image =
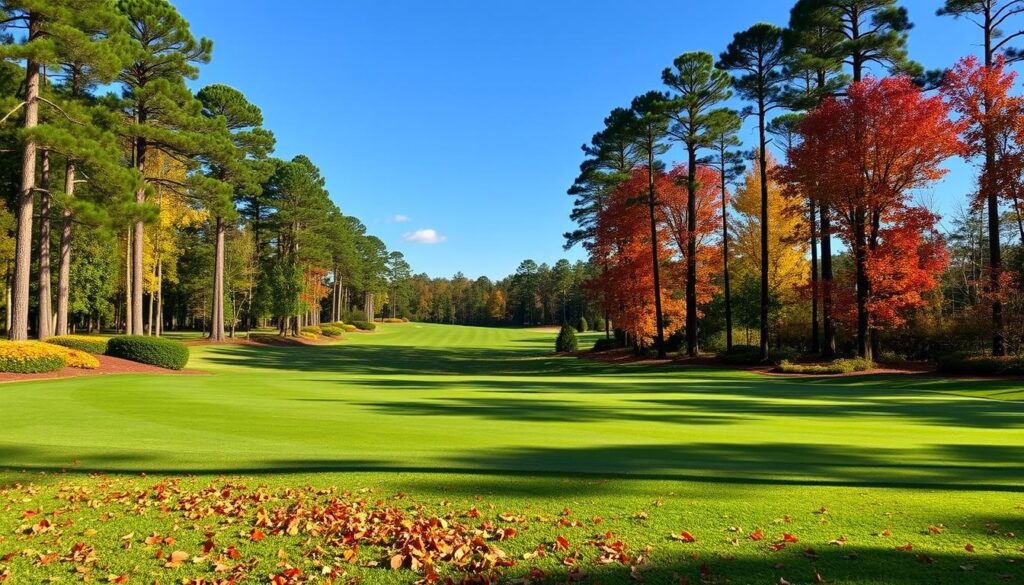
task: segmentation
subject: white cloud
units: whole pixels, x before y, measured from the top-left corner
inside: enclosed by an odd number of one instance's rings
[[[410,221],[411,219],[409,216],[401,214],[397,214],[393,216],[392,221],[399,223],[404,223]]]
[[[446,237],[440,234],[434,229],[428,229],[421,229],[404,234],[403,240],[407,242],[432,245],[441,243],[445,241]]]

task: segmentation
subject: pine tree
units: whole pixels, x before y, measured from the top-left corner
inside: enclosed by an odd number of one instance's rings
[[[715,68],[713,55],[705,52],[689,52],[676,57],[672,68],[666,68],[662,75],[664,83],[677,93],[671,98],[668,112],[673,123],[670,129],[670,135],[685,146],[687,153],[687,181],[688,201],[687,205],[686,290],[686,330],[687,356],[695,357],[698,352],[697,262],[697,209],[696,194],[701,187],[698,183],[698,151],[713,146],[714,136],[712,124],[715,106],[731,97],[731,79],[726,72]]]
[[[735,182],[743,176],[745,170],[744,155],[737,149],[741,144],[738,134],[742,126],[742,120],[736,112],[725,108],[721,108],[712,112],[709,122],[709,132],[712,137],[712,146],[713,154],[703,162],[718,172],[720,183],[722,230],[721,240],[722,245],[723,294],[726,334],[726,348],[731,351],[733,344],[733,315],[731,293],[730,266],[730,234],[728,208],[729,202],[728,185]]]
[[[228,223],[236,220],[235,198],[240,194],[255,194],[274,168],[265,161],[275,145],[273,135],[262,128],[262,113],[258,107],[248,102],[241,92],[225,85],[212,85],[204,88],[196,95],[203,107],[203,112],[207,117],[221,121],[223,131],[228,133],[212,152],[209,168],[210,177],[230,188],[221,190],[217,184],[207,192],[210,196],[205,203],[211,213],[213,226],[214,252],[210,340],[223,341],[225,317],[224,301],[225,295],[224,281],[225,237]]]
[[[668,114],[668,98],[663,92],[652,91],[635,98],[632,103],[632,110],[636,118],[634,125],[637,145],[646,158],[648,189],[646,200],[649,212],[651,243],[650,248],[652,262],[656,331],[655,343],[659,358],[666,358],[666,350],[664,346],[664,317],[662,309],[661,272],[659,255],[657,217],[656,211],[658,203],[655,181],[656,171],[661,162],[656,159],[670,148],[666,142],[670,122]]]
[[[118,0],[117,8],[129,22],[128,29],[131,41],[126,65],[119,76],[124,92],[124,107],[127,120],[123,133],[130,140],[132,166],[145,177],[150,187],[160,181],[148,175],[146,164],[147,155],[152,148],[177,154],[184,160],[190,160],[199,149],[211,125],[202,115],[201,107],[185,84],[185,80],[196,78],[198,71],[195,64],[209,62],[213,43],[207,39],[196,40],[190,32],[188,23],[167,0]],[[143,264],[144,218],[139,215],[134,219],[132,228],[130,309],[131,317],[126,330],[131,334],[143,334]],[[147,189],[136,190],[136,204],[144,208],[147,198]],[[184,188],[179,184],[166,184],[170,188]]]
[[[783,45],[783,30],[775,26],[762,23],[736,34],[725,52],[721,54],[718,66],[723,69],[739,72],[734,79],[734,86],[741,97],[755,103],[754,112],[758,119],[758,149],[761,190],[761,306],[760,349],[762,361],[768,361],[769,311],[769,228],[768,171],[766,125],[767,117],[771,112],[785,106],[784,89],[787,78],[784,66],[788,57]]]

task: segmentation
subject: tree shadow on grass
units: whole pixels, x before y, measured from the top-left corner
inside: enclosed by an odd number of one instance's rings
[[[808,551],[808,546],[803,543],[792,545],[778,552],[767,552],[767,544],[756,545],[758,552],[746,551],[732,555],[692,555],[686,544],[666,543],[661,549],[670,548],[673,553],[655,553],[647,569],[635,573],[630,566],[586,564],[581,567],[587,577],[583,582],[599,582],[606,585],[635,583],[639,580],[650,583],[816,583],[855,583],[861,585],[964,585],[1018,582],[1024,575],[1020,554],[1009,548],[1001,554],[945,553],[897,550],[893,547],[852,546],[838,547],[821,544]],[[562,566],[550,570],[544,583],[563,583],[572,581],[569,567]],[[744,543],[744,547],[755,548],[754,543]]]

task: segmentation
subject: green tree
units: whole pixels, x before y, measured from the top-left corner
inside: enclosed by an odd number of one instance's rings
[[[671,119],[670,135],[684,145],[687,153],[687,226],[686,261],[687,265],[686,288],[686,333],[687,355],[694,357],[698,354],[697,255],[696,194],[699,188],[697,181],[698,151],[714,146],[714,115],[717,105],[731,97],[731,79],[725,71],[715,68],[713,55],[705,52],[689,52],[676,57],[672,68],[666,68],[662,75],[664,83],[677,93],[671,97],[668,112]]]
[[[656,317],[656,344],[659,358],[666,357],[660,278],[660,262],[658,250],[657,219],[656,213],[657,205],[657,195],[655,187],[655,176],[660,163],[657,158],[669,149],[666,139],[668,135],[670,119],[668,113],[668,98],[663,92],[652,91],[635,98],[632,103],[632,110],[636,118],[634,126],[637,146],[646,158],[648,173],[648,194],[646,201],[648,207],[651,231],[651,244],[654,294]]]
[[[738,72],[733,82],[738,94],[746,100],[754,102],[753,112],[758,116],[758,149],[761,189],[761,295],[760,303],[761,321],[760,351],[762,360],[768,361],[769,305],[769,241],[768,208],[769,202],[768,185],[766,120],[771,111],[784,107],[784,88],[788,77],[784,68],[787,58],[787,53],[783,45],[783,30],[773,25],[760,23],[734,35],[734,39],[720,57],[718,66],[723,69]]]
[[[195,39],[190,31],[188,23],[167,0],[117,0],[117,8],[129,22],[128,30],[131,38],[127,63],[118,78],[123,86],[125,122],[124,134],[131,142],[132,165],[144,176],[149,184],[164,183],[166,187],[182,189],[186,186],[173,181],[149,176],[146,169],[146,158],[150,150],[160,150],[193,165],[193,156],[207,144],[212,126],[202,114],[202,107],[185,84],[185,79],[194,79],[198,73],[196,64],[209,62],[213,43],[207,39]],[[131,334],[143,334],[143,250],[145,217],[139,215],[134,218],[131,234],[131,316],[126,330]],[[141,207],[146,206],[147,190],[141,188],[136,191],[136,203]]]
[[[742,125],[742,119],[735,111],[725,108],[719,108],[710,114],[708,131],[712,138],[712,155],[703,162],[719,173],[722,210],[722,249],[723,271],[723,296],[727,349],[731,349],[733,344],[733,317],[730,275],[730,233],[728,208],[729,204],[728,185],[743,178],[745,171],[744,153],[737,148],[742,145],[738,135]]]
[[[233,222],[237,215],[235,201],[236,194],[255,194],[274,168],[266,161],[274,146],[274,136],[262,127],[263,117],[259,108],[247,100],[240,91],[224,85],[212,85],[204,88],[197,94],[205,116],[222,122],[222,130],[229,134],[215,151],[209,165],[209,174],[217,182],[205,191],[209,195],[204,205],[211,212],[214,237],[214,256],[210,339],[223,342],[225,317],[224,300],[226,295],[224,286],[225,238],[229,222]]]

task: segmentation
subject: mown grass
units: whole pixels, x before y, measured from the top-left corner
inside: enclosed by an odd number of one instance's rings
[[[671,583],[673,573],[691,580],[733,583],[813,582],[815,572],[832,583],[989,583],[1024,578],[1024,464],[1024,390],[1020,382],[872,376],[843,379],[794,379],[723,370],[643,365],[615,365],[552,355],[554,332],[403,324],[322,347],[197,346],[190,365],[209,375],[99,377],[2,385],[4,421],[0,433],[0,483],[0,558],[16,578],[74,577],[67,562],[36,567],[24,549],[43,550],[50,537],[17,535],[25,509],[57,510],[62,485],[109,492],[95,472],[106,472],[118,486],[148,487],[164,476],[185,477],[186,491],[237,477],[248,486],[338,488],[405,507],[420,501],[427,513],[459,513],[475,506],[494,523],[505,510],[530,517],[516,537],[496,545],[520,559],[509,579],[538,566],[552,582],[564,581],[569,570],[558,555],[524,561],[521,555],[562,535],[579,551],[587,582],[633,583],[629,565],[595,565],[591,537],[610,530],[636,555],[651,546],[639,574],[650,583]],[[195,556],[205,535],[175,513],[131,514],[81,505],[55,549],[84,539],[95,544],[101,564],[93,573],[130,575],[132,582],[175,581],[210,570],[202,562],[166,569],[141,542],[126,551],[119,537],[177,530],[179,547]],[[252,582],[263,582],[278,568],[278,548],[309,573],[308,542],[286,535],[251,543],[245,523],[225,529],[217,539],[259,559],[250,573]],[[352,565],[345,569],[371,583],[413,582],[416,574]],[[770,549],[784,531],[800,539],[780,551]],[[669,534],[690,531],[697,542],[675,542]],[[579,527],[559,524],[564,507]],[[767,535],[759,542],[748,537],[758,527]],[[367,558],[382,558],[384,551],[367,550]]]

